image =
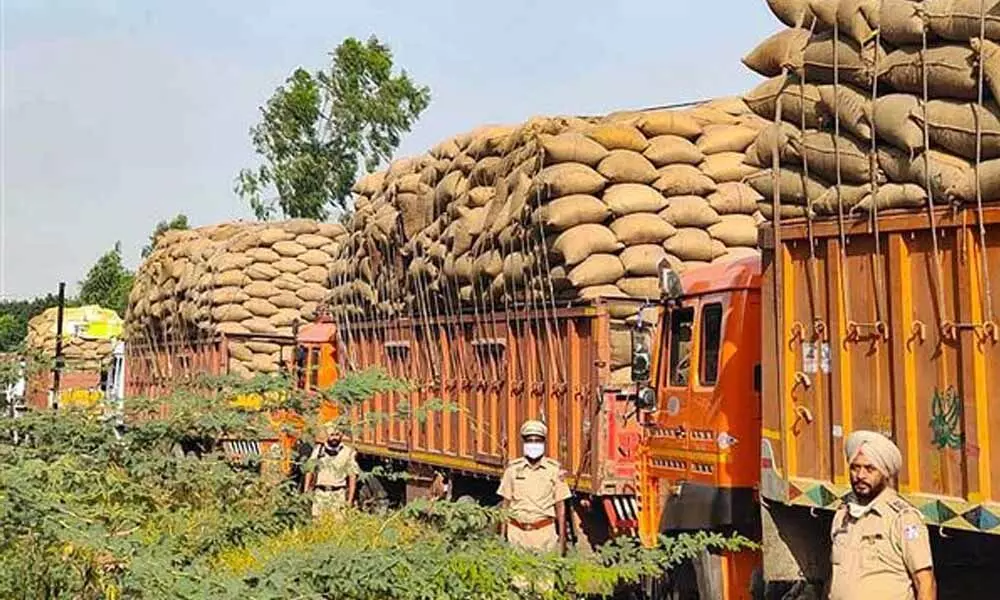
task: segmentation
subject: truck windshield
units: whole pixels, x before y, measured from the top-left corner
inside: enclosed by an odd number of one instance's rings
[[[669,380],[669,385],[680,387],[686,386],[690,378],[691,358],[692,326],[694,317],[694,308],[682,308],[673,310],[671,314],[670,331]]]

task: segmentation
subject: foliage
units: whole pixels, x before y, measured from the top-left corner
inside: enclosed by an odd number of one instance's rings
[[[249,203],[258,219],[268,219],[278,213],[287,217],[300,217],[324,220],[329,216],[329,208],[346,209],[353,182],[362,168],[369,172],[388,159],[430,101],[429,88],[417,85],[404,71],[394,75],[392,50],[373,36],[364,42],[348,37],[334,50],[329,68],[312,73],[302,68],[297,68],[261,109],[262,121],[250,130],[252,143],[264,163],[253,169],[244,169],[238,174],[235,191]],[[273,190],[277,192],[277,202],[264,196]]]
[[[158,222],[150,236],[148,245],[144,246],[141,252],[141,256],[144,260],[152,253],[160,237],[169,230],[185,230],[189,229],[189,223],[185,214],[179,214],[167,222],[166,220]]]
[[[49,308],[58,306],[58,297],[52,293],[47,295],[30,300],[16,300],[0,302],[0,353],[17,351],[27,335],[29,320]],[[74,306],[78,303],[74,299],[66,298],[66,306]]]
[[[129,399],[125,431],[114,431],[114,408],[31,412],[19,419],[0,418],[0,597],[14,599],[222,598],[272,600],[288,598],[388,599],[461,598],[569,598],[580,592],[607,594],[615,584],[654,574],[707,547],[738,548],[744,543],[711,535],[665,540],[659,549],[642,549],[629,539],[608,544],[593,554],[539,555],[508,547],[494,533],[503,511],[470,503],[421,502],[399,510],[349,514],[313,522],[309,519],[309,494],[300,494],[292,483],[268,476],[267,459],[237,460],[221,451],[221,440],[274,435],[270,408],[314,409],[317,400],[281,387],[287,380],[263,378],[244,383],[227,378],[198,378],[159,400]],[[344,383],[325,392],[324,400],[346,404],[362,394],[384,392],[405,385],[380,373],[345,374]],[[532,582],[550,582],[555,587],[544,593],[532,589]],[[234,400],[246,395],[261,397],[260,404]],[[300,427],[310,431],[316,424],[306,420]]]
[[[120,242],[116,242],[113,248],[100,257],[88,272],[87,276],[80,284],[79,301],[85,305],[93,304],[114,310],[120,315],[124,315],[128,304],[128,299],[134,280],[134,274],[125,267],[122,260],[121,246]]]

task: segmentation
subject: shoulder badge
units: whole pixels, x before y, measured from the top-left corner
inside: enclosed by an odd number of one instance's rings
[[[920,534],[920,530],[919,526],[915,525],[907,525],[903,530],[903,538],[908,541],[912,541],[917,539]]]
[[[559,461],[548,457],[544,457],[543,460],[543,464],[548,467],[552,467],[559,468],[560,466]]]
[[[513,459],[508,462],[508,466],[511,467],[522,465],[526,463],[526,459],[523,457],[518,457]]]

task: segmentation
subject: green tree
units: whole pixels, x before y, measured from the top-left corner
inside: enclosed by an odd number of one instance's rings
[[[391,157],[403,134],[408,132],[430,101],[429,87],[417,85],[404,71],[394,75],[392,53],[388,46],[371,36],[365,43],[349,37],[334,50],[329,68],[312,73],[298,67],[261,109],[262,121],[250,129],[253,146],[263,162],[258,167],[240,171],[234,190],[249,203],[258,219],[268,219],[276,216],[327,219],[330,208],[347,209],[351,186],[361,170],[372,171]]]
[[[29,320],[48,308],[57,306],[58,302],[57,296],[53,294],[29,300],[17,300],[0,302],[0,352],[16,352],[27,336]],[[76,306],[76,300],[72,298],[65,298],[66,306]]]
[[[134,274],[125,267],[122,260],[121,243],[117,241],[113,248],[98,259],[97,263],[90,269],[86,277],[80,284],[79,300],[83,305],[95,304],[115,310],[120,315],[124,315],[128,302],[128,297],[134,281]]]
[[[155,248],[157,242],[162,235],[170,230],[185,230],[189,229],[189,225],[188,218],[183,214],[179,214],[169,221],[159,221],[150,236],[148,245],[144,246],[141,252],[141,257],[144,259],[148,257]]]

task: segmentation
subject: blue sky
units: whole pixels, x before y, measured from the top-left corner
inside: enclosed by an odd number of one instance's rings
[[[120,239],[128,263],[133,267],[154,223],[181,212],[197,225],[251,217],[231,188],[238,169],[254,163],[248,133],[261,105],[295,67],[319,68],[326,62],[328,52],[347,36],[366,37],[373,33],[392,47],[398,64],[432,90],[432,105],[404,141],[397,155],[419,154],[443,138],[487,122],[512,123],[541,114],[592,114],[742,93],[760,80],[738,62],[757,42],[780,27],[763,0],[555,1],[460,2],[451,0],[285,1],[237,0],[150,2],[135,0],[2,0],[2,190],[6,204],[3,246],[4,282],[8,297],[26,297],[54,290],[61,279],[74,287],[97,257]]]

